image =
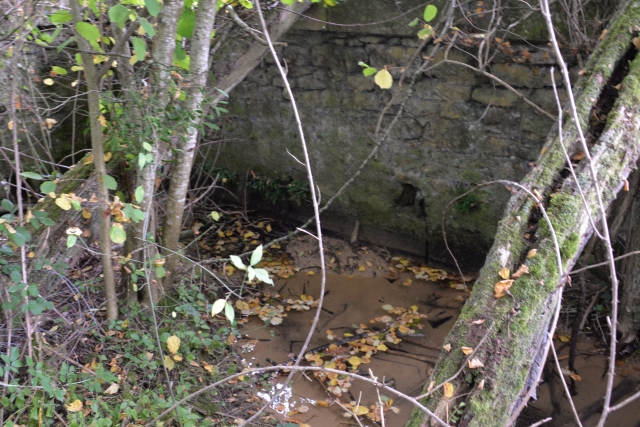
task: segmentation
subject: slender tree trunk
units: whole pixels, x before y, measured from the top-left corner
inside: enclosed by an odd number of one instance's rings
[[[178,242],[183,216],[190,176],[199,136],[199,128],[202,122],[202,106],[209,67],[209,47],[212,30],[216,15],[216,0],[201,0],[198,5],[193,36],[191,40],[190,84],[184,109],[193,113],[193,119],[187,130],[186,138],[178,144],[178,153],[173,166],[163,231],[163,244],[169,251],[165,268],[168,272],[166,284],[170,284],[175,272],[178,259],[174,253],[179,251]]]
[[[88,92],[87,97],[89,112],[90,130],[93,159],[96,172],[99,176],[98,181],[98,196],[97,213],[100,219],[100,234],[99,238],[101,257],[103,269],[103,279],[105,290],[107,313],[108,319],[118,319],[118,309],[113,265],[111,257],[111,241],[110,237],[111,219],[108,209],[109,201],[109,193],[101,178],[108,174],[105,164],[102,126],[99,120],[100,114],[100,86],[97,76],[97,71],[90,54],[82,53],[82,57]],[[82,22],[80,6],[77,2],[71,1],[71,10],[74,23]],[[88,41],[79,35],[77,35],[78,44],[83,51],[88,52],[93,49]]]
[[[451,352],[443,351],[432,378],[435,386],[448,382],[454,389],[453,397],[445,399],[442,387],[434,389],[425,401],[442,419],[462,402],[466,402],[459,423],[464,426],[510,426],[537,386],[548,349],[550,326],[561,300],[563,287],[567,285],[566,272],[570,270],[593,229],[573,176],[566,174],[567,161],[554,128],[549,136],[537,165],[523,180],[522,186],[540,195],[540,201],[535,201],[521,190],[511,187],[513,193],[498,229],[494,244],[467,303],[445,342],[451,345]],[[577,105],[583,131],[594,138],[591,154],[596,168],[605,206],[611,203],[640,156],[640,65],[640,58],[634,59],[636,50],[631,41],[633,35],[629,31],[629,23],[640,19],[640,10],[629,1],[621,6],[626,9],[610,26],[607,36],[596,49],[587,68],[587,77],[577,85]],[[577,179],[586,198],[587,206],[597,224],[597,200],[587,165],[581,162],[576,169]],[[501,298],[495,298],[494,285],[502,279],[498,273],[503,267],[516,271],[523,264],[528,267],[529,273],[517,278],[510,288],[510,293]],[[608,116],[606,127],[600,135],[590,127],[590,114],[601,105],[603,97],[618,96],[611,111],[597,111]],[[562,135],[570,156],[580,151],[576,129],[565,114]],[[422,413],[415,412],[408,425],[412,427],[433,425]],[[553,227],[554,234],[541,214],[538,203],[544,206]],[[461,347],[471,347],[477,352],[470,358],[462,352]],[[621,84],[619,94],[610,88]],[[558,270],[558,255],[561,260],[562,274]],[[556,250],[555,238],[559,246],[559,255]]]
[[[622,296],[620,306],[619,330],[620,334],[620,344],[628,344],[637,338],[637,334],[640,327],[640,256],[634,255],[623,261],[621,270]],[[631,252],[640,250],[640,200],[636,194],[631,211],[632,213],[629,219],[630,232],[625,247],[625,252]]]
[[[143,266],[150,272],[151,281],[145,285],[150,287],[151,298],[155,303],[159,299],[161,292],[160,287],[155,279],[150,263],[157,252],[156,247],[144,244],[149,234],[155,239],[155,227],[150,226],[155,224],[155,213],[152,208],[155,192],[158,166],[162,160],[160,156],[167,151],[166,143],[155,137],[152,144],[154,162],[145,165],[142,169],[136,167],[135,186],[141,186],[144,192],[143,200],[139,204],[146,217],[145,221],[129,225],[125,251],[132,254],[132,259],[139,266]],[[163,4],[162,10],[158,18],[157,33],[151,55],[153,59],[149,98],[151,102],[150,110],[152,114],[162,119],[165,115],[164,110],[169,100],[170,69],[173,61],[176,39],[176,32],[178,21],[183,9],[183,0],[169,0]],[[148,304],[149,293],[145,289],[142,293],[142,301]],[[134,115],[134,120],[140,121],[141,115]],[[134,300],[134,293],[128,289],[128,293]],[[150,126],[143,121],[142,126]]]

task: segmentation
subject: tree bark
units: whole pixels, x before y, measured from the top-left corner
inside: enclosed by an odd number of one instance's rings
[[[101,178],[107,174],[105,163],[102,126],[99,120],[100,114],[100,87],[98,74],[91,54],[81,53],[88,92],[87,94],[92,152],[96,171],[99,175],[97,188],[99,201],[97,210],[100,220],[100,248],[103,271],[103,279],[107,310],[107,318],[112,319],[117,319],[118,311],[113,264],[111,257],[111,241],[110,236],[111,218],[108,212],[109,200],[109,192]],[[71,1],[71,11],[74,23],[82,22],[81,11],[78,3]],[[83,51],[88,52],[93,49],[87,40],[77,33],[77,42]]]
[[[435,386],[448,382],[456,389],[452,398],[445,399],[442,387],[434,389],[424,402],[442,418],[461,402],[465,402],[459,424],[463,426],[510,426],[537,386],[549,343],[549,328],[567,282],[566,272],[570,270],[593,231],[591,223],[573,177],[567,173],[566,157],[558,140],[558,126],[551,130],[536,167],[526,176],[521,185],[540,194],[540,203],[520,190],[511,186],[512,195],[498,228],[495,240],[469,300],[445,342],[451,345],[451,352],[443,351],[432,377]],[[582,128],[586,135],[593,136],[591,154],[596,168],[605,206],[612,202],[640,155],[640,147],[637,143],[640,131],[640,58],[633,59],[636,51],[628,25],[640,18],[640,11],[627,1],[621,6],[623,11],[610,26],[607,36],[599,45],[590,60],[586,76],[574,89],[578,96],[576,101]],[[597,224],[597,200],[587,164],[580,162],[576,168],[577,179],[585,195],[588,208]],[[507,296],[498,299],[494,295],[494,285],[502,279],[497,273],[504,267],[516,271],[524,263],[530,272],[516,279]],[[602,105],[605,97],[618,96],[610,111],[598,112],[607,115],[606,126],[600,135],[591,127],[590,114]],[[576,127],[564,113],[562,133],[569,157],[579,152]],[[545,207],[558,242],[563,274],[559,272],[553,234],[536,204]],[[421,413],[415,412],[408,425],[412,427],[432,425]],[[461,351],[461,347],[470,347],[476,350],[472,358],[482,363],[483,367],[471,368],[469,358]],[[611,89],[620,83],[620,92]],[[474,320],[485,320],[480,325]]]
[[[196,147],[200,133],[199,129],[202,123],[202,107],[209,68],[209,47],[211,34],[216,16],[216,0],[201,0],[198,5],[191,44],[190,82],[185,109],[193,115],[192,120],[187,129],[187,134],[184,139],[180,139],[171,178],[166,211],[166,215],[163,227],[163,244],[169,251],[165,268],[168,272],[167,279],[167,284],[171,283],[177,262],[178,243],[191,171],[196,151]]]

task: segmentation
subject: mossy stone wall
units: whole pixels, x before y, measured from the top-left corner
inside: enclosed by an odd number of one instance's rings
[[[519,181],[533,166],[553,121],[532,109],[510,91],[484,76],[460,65],[444,64],[419,76],[411,98],[406,101],[404,112],[379,152],[357,180],[325,215],[324,225],[348,235],[357,219],[361,222],[361,238],[422,255],[427,251],[431,261],[452,263],[443,243],[441,228],[442,212],[449,201],[479,183],[499,179]],[[312,161],[312,167],[324,201],[328,200],[356,170],[375,145],[371,138],[380,112],[398,88],[396,83],[390,90],[383,90],[362,74],[359,60],[379,69],[386,65],[396,79],[419,43],[413,28],[406,25],[422,12],[416,11],[386,26],[344,27],[330,26],[304,20],[285,36],[288,46],[277,48],[288,69],[288,76],[301,114]],[[273,61],[270,57],[232,92],[224,131],[227,142],[220,158],[221,165],[238,171],[243,177],[247,168],[266,176],[305,179],[305,170],[286,150],[301,159],[302,155],[291,106]],[[492,242],[509,194],[502,186],[491,186],[476,192],[471,208],[453,206],[446,214],[447,238],[456,255],[463,260],[463,269],[481,265]],[[497,54],[491,71],[554,116],[557,110],[549,75],[553,60],[542,52],[522,53],[528,45],[512,42],[513,54]],[[371,22],[399,14],[392,2],[385,6],[380,2],[348,2],[337,7],[312,11],[315,16],[334,22]],[[452,49],[449,59],[476,66],[472,56]],[[406,188],[415,188],[415,201],[410,205],[402,195]],[[399,107],[402,97],[383,120],[383,130]],[[421,2],[409,1],[402,4],[407,9]]]

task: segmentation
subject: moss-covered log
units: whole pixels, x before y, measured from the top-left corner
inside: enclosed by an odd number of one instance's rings
[[[432,378],[435,385],[448,381],[455,389],[452,399],[444,399],[443,386],[426,397],[424,403],[443,419],[457,407],[463,409],[457,425],[466,426],[502,426],[511,424],[537,385],[538,373],[545,358],[548,330],[567,278],[558,271],[556,251],[550,230],[534,200],[518,189],[510,188],[513,194],[498,229],[495,241],[469,299],[446,341],[452,347],[450,352],[443,351]],[[587,73],[574,89],[582,128],[591,138],[591,151],[605,206],[613,200],[640,156],[640,69],[640,58],[635,58],[636,49],[632,43],[633,34],[630,30],[640,18],[640,9],[625,1],[622,11],[610,26],[607,35],[594,52],[587,67]],[[551,131],[537,165],[523,180],[522,185],[540,194],[558,240],[564,274],[571,268],[593,229],[575,182],[568,170],[556,127]],[[504,266],[515,272],[522,263],[529,267],[529,273],[516,279],[510,290],[511,296],[498,299],[494,296],[494,285],[502,278],[497,274]],[[590,212],[597,218],[597,199],[587,165],[583,160],[576,168],[577,179],[585,195]],[[570,155],[575,159],[580,159],[576,128],[565,113],[563,119],[563,139]],[[471,369],[461,347],[477,348],[473,358],[480,361],[484,367]],[[407,426],[413,427],[432,425],[423,413],[416,411]],[[605,114],[607,123],[604,129],[594,128]],[[535,256],[528,257],[532,249],[538,250]],[[596,112],[599,120],[592,120]],[[484,323],[472,322],[482,319]]]

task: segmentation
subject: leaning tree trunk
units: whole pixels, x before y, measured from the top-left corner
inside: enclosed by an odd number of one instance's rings
[[[510,426],[537,386],[549,343],[549,327],[567,282],[566,274],[559,274],[555,247],[551,231],[535,201],[523,191],[511,186],[512,195],[503,218],[499,225],[494,243],[471,295],[445,342],[451,346],[450,352],[443,351],[431,378],[436,386],[424,401],[443,420],[460,402],[466,402],[458,425],[467,426]],[[614,20],[607,34],[590,59],[586,76],[577,86],[577,108],[585,135],[593,136],[591,151],[605,207],[613,200],[640,155],[640,59],[635,59],[636,49],[632,43],[633,34],[629,30],[640,17],[640,10],[627,1],[622,13]],[[558,140],[557,129],[552,129],[536,167],[526,176],[521,185],[539,194],[556,234],[564,273],[571,268],[593,230],[575,181],[568,172],[565,154]],[[597,224],[597,200],[588,167],[584,161],[577,164],[576,173],[590,211]],[[510,295],[497,299],[494,295],[494,285],[502,279],[498,273],[503,267],[516,271],[524,263],[530,272],[517,278],[510,289]],[[579,152],[577,129],[564,113],[562,135],[570,157]],[[416,411],[408,425],[412,427],[434,425],[435,420],[426,419],[423,413]],[[599,117],[608,116],[604,130],[591,128],[590,114],[597,111]],[[452,398],[444,399],[443,387],[436,387],[446,382],[454,387]],[[470,360],[461,347],[469,347],[475,350]],[[484,366],[471,369],[470,364],[475,358]]]

